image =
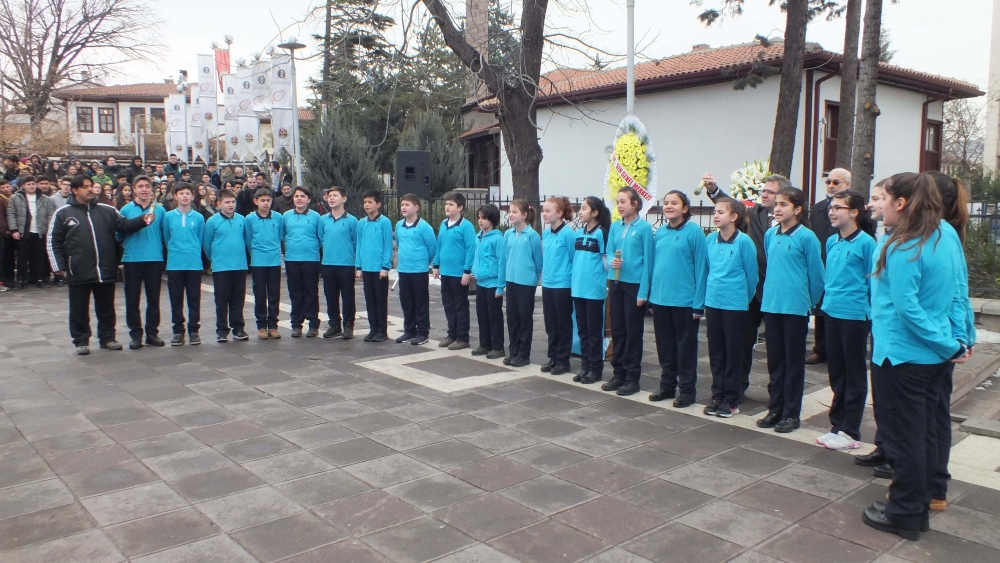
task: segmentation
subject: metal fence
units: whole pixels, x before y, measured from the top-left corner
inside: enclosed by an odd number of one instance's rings
[[[965,251],[969,272],[969,281],[970,295],[974,297],[992,297],[1000,294],[1000,202],[975,201],[970,203],[970,218],[965,245]]]

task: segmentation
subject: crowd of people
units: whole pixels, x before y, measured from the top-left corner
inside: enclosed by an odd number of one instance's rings
[[[800,428],[806,364],[826,362],[833,394],[829,431],[816,441],[834,451],[859,449],[870,369],[877,427],[876,450],[854,459],[892,481],[888,499],[863,511],[866,524],[914,540],[928,527],[928,510],[946,509],[951,431],[948,411],[954,365],[970,358],[975,342],[963,246],[968,217],[964,186],[943,174],[901,173],[877,183],[868,201],[851,188],[850,172],[837,168],[826,178],[827,198],[810,207],[804,193],[782,176],[767,177],[759,203],[740,202],[722,193],[710,173],[703,178],[715,206],[712,233],[693,222],[689,197],[675,189],[662,198],[665,223],[656,230],[642,217],[642,199],[632,188],[621,188],[615,201],[617,221],[601,197],[586,197],[576,211],[566,197],[551,197],[541,203],[541,235],[534,228],[538,210],[523,199],[510,202],[504,231],[499,208],[491,203],[477,208],[474,223],[465,218],[466,197],[458,191],[444,195],[446,217],[436,230],[420,217],[421,199],[410,194],[400,198],[400,219],[394,226],[382,212],[382,193],[373,190],[362,195],[365,216],[355,217],[346,212],[347,189],[334,185],[317,194],[302,186],[293,187],[279,164],[271,173],[221,180],[211,166],[197,183],[172,158],[168,166],[137,170],[109,194],[121,205],[108,203],[103,181],[110,167],[92,169],[102,180],[84,175],[59,178],[57,191],[41,188],[46,176],[20,175],[17,192],[6,201],[8,228],[17,244],[17,285],[52,273],[70,288],[70,332],[78,354],[90,354],[89,299],[94,294],[100,347],[118,351],[113,304],[115,271],[121,262],[131,350],[167,344],[159,337],[161,281],[165,272],[170,303],[173,346],[200,344],[201,276],[211,265],[218,342],[249,339],[243,312],[250,272],[258,339],[276,339],[283,266],[290,303],[291,337],[320,337],[319,290],[321,277],[329,321],[322,338],[354,339],[356,281],[361,280],[369,328],[364,342],[387,341],[389,277],[395,251],[404,332],[395,341],[420,346],[429,342],[429,277],[438,278],[448,331],[438,346],[452,350],[470,349],[470,287],[474,281],[479,343],[470,353],[520,368],[530,363],[536,289],[540,284],[548,358],[539,370],[554,375],[568,374],[575,326],[581,362],[573,380],[625,397],[639,392],[645,313],[651,307],[661,380],[649,401],[673,400],[674,408],[685,409],[696,401],[699,324],[705,317],[712,384],[705,415],[726,418],[737,415],[746,393],[761,321],[765,325],[769,402],[756,426],[785,434]],[[604,379],[606,318],[611,330],[611,378]],[[807,333],[812,316],[816,343],[807,358]]]

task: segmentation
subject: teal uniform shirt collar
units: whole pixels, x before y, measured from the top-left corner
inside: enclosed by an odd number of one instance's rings
[[[382,215],[383,214],[379,213],[373,218],[366,214],[366,217],[369,222],[377,222],[380,218],[381,220]]]
[[[587,229],[586,224],[584,224],[583,229],[583,233],[587,235],[591,235],[601,228],[600,224],[595,225],[594,229],[589,231]]]
[[[802,226],[802,222],[797,222],[793,227],[786,231],[783,231],[779,224],[776,234],[777,235],[791,236]]]
[[[257,212],[255,209],[254,214],[256,214],[259,219],[263,220],[268,219],[266,220],[272,219],[272,215],[274,212],[273,210],[269,210],[268,214],[265,216],[266,215],[261,215],[258,210]]]
[[[453,224],[451,224],[451,220],[446,217],[444,221],[444,225],[446,229],[449,229],[460,226],[465,219],[461,217]]]
[[[740,232],[739,229],[736,229],[732,237],[728,240],[723,237],[721,230],[719,231],[718,238],[718,242],[721,243],[732,244],[738,237]]]
[[[421,220],[419,216],[412,224],[408,224],[404,217],[401,221],[402,226],[405,228],[409,229],[417,227],[420,223]]]
[[[351,215],[345,210],[343,210],[343,213],[338,217],[333,215],[333,211],[329,212],[329,214],[328,214],[334,222],[335,222]]]
[[[689,221],[690,219],[685,218],[677,227],[674,227],[670,225],[669,221],[664,225],[667,229],[674,230],[678,231],[684,228]]]
[[[556,234],[564,228],[568,223],[564,220],[557,228],[553,229],[550,226],[550,231],[552,234]]]
[[[841,241],[853,242],[859,235],[862,232],[860,228],[857,228],[856,230],[846,237],[844,237],[838,234],[838,242]]]

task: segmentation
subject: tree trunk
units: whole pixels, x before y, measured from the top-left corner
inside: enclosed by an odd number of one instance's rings
[[[875,129],[876,119],[880,112],[876,104],[876,96],[878,69],[881,50],[880,41],[882,9],[882,0],[867,0],[866,5],[858,87],[858,95],[854,150],[852,160],[852,189],[867,196],[874,171]]]
[[[322,84],[320,91],[320,100],[324,109],[330,100],[330,91],[332,80],[331,74],[332,62],[331,42],[332,32],[332,6],[333,0],[326,0],[325,15],[324,48],[321,80]]]
[[[499,114],[499,118],[503,141],[511,171],[514,198],[523,198],[537,208],[539,201],[539,170],[542,157],[542,152],[537,138],[538,134],[535,124],[536,112],[533,106],[533,100],[521,89],[508,89],[505,98],[505,106]]]
[[[857,89],[858,53],[861,24],[861,6],[862,0],[848,0],[846,12],[846,26],[843,55],[840,71],[841,80],[839,101],[840,99],[836,159],[836,166],[850,170],[851,166],[854,141],[854,126]]]
[[[783,59],[776,116],[770,159],[770,170],[774,173],[790,177],[799,113],[802,86],[806,31],[808,19],[809,0],[788,0],[787,4]]]

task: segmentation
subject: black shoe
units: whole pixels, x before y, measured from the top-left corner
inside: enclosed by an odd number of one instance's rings
[[[354,329],[353,324],[348,324],[344,326],[342,339],[349,340],[354,338]]]
[[[249,340],[249,335],[242,329],[237,329],[232,331],[233,339],[243,341]]]
[[[540,368],[540,371],[546,373],[551,372],[551,371],[555,366],[555,365],[554,361],[550,359],[547,363],[543,364]]]
[[[638,381],[627,381],[620,386],[616,392],[617,396],[628,396],[637,393],[640,389]]]
[[[892,480],[894,477],[894,469],[888,462],[883,464],[872,468],[872,472],[875,477],[879,478]]]
[[[322,336],[325,339],[335,338],[343,335],[343,330],[339,326],[329,325],[327,329]]]
[[[396,344],[397,343],[404,343],[408,342],[413,339],[416,335],[409,333],[405,333],[395,339]]]
[[[129,349],[134,350],[140,349],[144,346],[141,339],[132,339],[129,344]]]
[[[111,340],[109,341],[100,343],[100,348],[112,351],[119,351],[123,349],[123,346],[115,340]]]
[[[37,281],[36,282],[36,288],[39,289],[43,289],[45,286],[41,280]]]
[[[613,377],[611,380],[602,384],[601,389],[604,391],[617,391],[625,382],[624,378]]]
[[[648,400],[653,402],[657,402],[672,398],[675,396],[675,392],[662,389],[657,390],[649,395]]]
[[[580,371],[576,372],[576,375],[573,376],[573,381],[579,383],[582,378],[587,377],[587,374],[590,373],[590,368],[586,367],[580,366]]]
[[[756,426],[760,428],[774,428],[780,419],[780,414],[776,413],[769,412],[766,416],[756,421]]]
[[[313,338],[319,336],[319,327],[317,326],[310,326],[305,335],[308,338]]]
[[[721,401],[717,400],[712,400],[703,410],[703,414],[710,416],[717,416],[718,412],[722,405]]]
[[[580,383],[587,385],[596,383],[602,381],[603,378],[603,374],[595,371],[588,372],[588,374],[581,378]]]
[[[482,356],[487,354],[491,351],[489,349],[482,346],[480,346],[472,350],[471,355],[476,356]]]
[[[24,285],[23,282],[17,281],[13,283],[13,284],[10,288],[10,289],[15,291],[22,290]],[[88,354],[89,352],[89,347],[88,349]]]
[[[157,336],[149,336],[147,335],[145,339],[145,345],[150,346],[161,347],[165,345],[165,342]]]
[[[217,335],[217,342],[221,343],[228,342],[228,333],[226,332],[218,332]]]
[[[685,408],[691,405],[695,402],[693,398],[685,397],[682,396],[675,399],[671,405],[675,408]]]
[[[376,333],[372,338],[371,342],[375,342],[378,343],[386,341],[388,338],[386,334],[382,333]]]
[[[774,427],[774,431],[780,433],[789,433],[800,427],[800,420],[797,418],[784,418],[777,423]]]
[[[190,333],[188,337],[189,343],[192,345],[200,345],[201,343],[200,335],[197,333]]]
[[[411,339],[409,344],[416,346],[427,344],[429,341],[429,337],[426,335],[418,335]]]
[[[65,286],[65,281],[61,279],[60,279],[55,282],[56,287],[60,287],[60,288]]]
[[[867,454],[854,456],[854,464],[865,467],[875,467],[887,463],[887,460],[883,452],[879,447]]]
[[[505,356],[506,352],[502,350],[492,350],[486,354],[486,359],[492,360],[501,358]]]
[[[884,512],[873,507],[868,507],[863,512],[863,522],[870,527],[881,531],[898,535],[903,538],[913,541],[919,541],[921,531],[905,529],[896,526],[889,521]]]
[[[303,333],[301,325],[300,327],[294,327],[292,330],[291,336],[296,338],[301,337],[302,337]]]
[[[507,356],[502,360],[503,365],[511,365],[512,361],[514,360],[513,356]]]
[[[514,358],[509,365],[513,367],[522,367],[526,366],[530,364],[530,360],[527,358]]]
[[[375,332],[371,331],[364,337],[363,341],[366,342],[371,342],[375,336]]]
[[[182,334],[175,334],[172,339],[171,342],[171,346],[179,346],[183,344],[185,339],[184,335]]]
[[[550,372],[551,375],[556,376],[564,374],[570,371],[570,365],[555,365]]]
[[[930,530],[929,517],[929,512],[925,512],[922,519],[921,527],[920,532],[927,532]],[[884,512],[888,503],[881,501],[874,501],[870,507],[877,511]]]

